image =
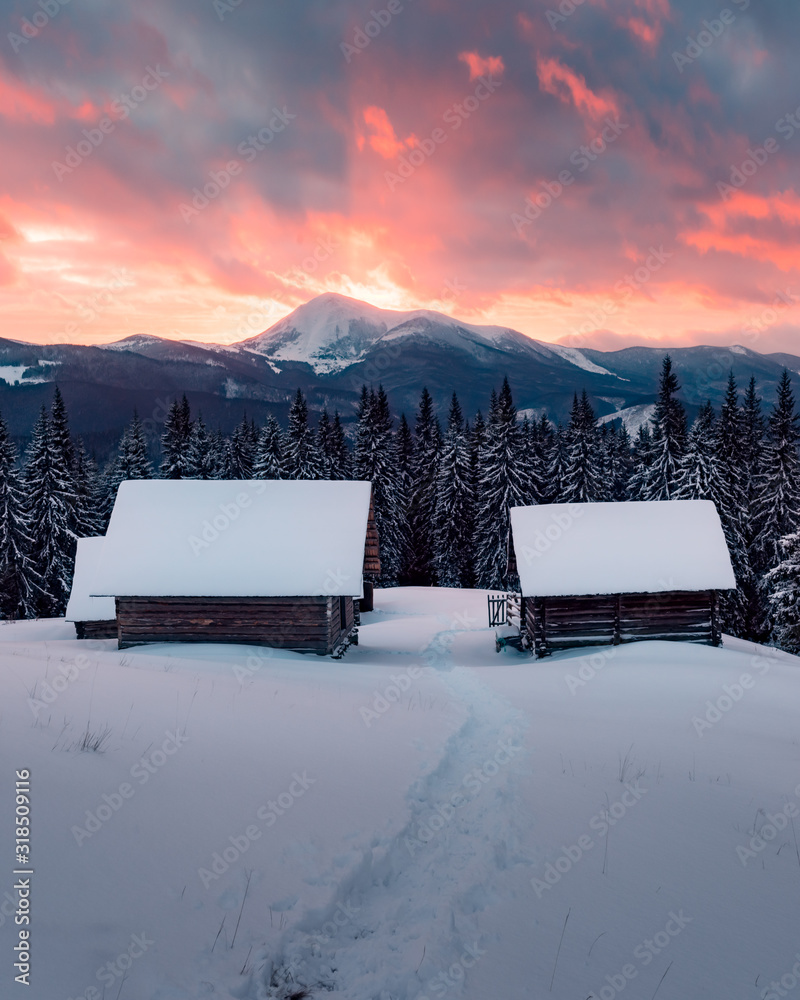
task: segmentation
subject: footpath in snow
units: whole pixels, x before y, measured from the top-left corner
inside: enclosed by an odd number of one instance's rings
[[[340,661],[246,647],[174,645],[117,651],[112,642],[77,643],[63,621],[0,625],[0,802],[12,807],[15,770],[30,770],[32,803],[31,988],[13,984],[13,838],[6,824],[0,842],[0,994],[54,1000],[257,1000],[336,996],[358,1000],[577,998],[800,998],[800,854],[796,842],[800,817],[800,660],[730,639],[723,650],[668,643],[648,643],[562,654],[544,661],[495,650],[483,593],[409,588],[377,592],[376,612],[365,617],[359,643]]]

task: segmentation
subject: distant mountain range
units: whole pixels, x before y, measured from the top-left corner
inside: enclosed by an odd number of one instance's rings
[[[443,416],[454,388],[468,416],[487,408],[490,392],[508,375],[519,410],[566,419],[575,390],[587,389],[599,418],[624,420],[632,431],[650,414],[664,349],[639,347],[610,352],[570,348],[538,341],[509,328],[464,324],[440,313],[424,310],[401,312],[380,309],[340,295],[326,293],[306,303],[263,333],[233,345],[205,344],[140,335],[102,346],[57,345],[43,346],[0,338],[0,408],[15,436],[27,435],[43,402],[49,404],[55,381],[62,388],[74,430],[103,458],[114,445],[135,407],[155,438],[170,400],[186,391],[194,413],[201,411],[207,423],[230,431],[245,411],[260,422],[270,411],[283,421],[298,386],[306,393],[312,413],[326,407],[352,422],[362,384],[384,384],[394,412],[413,417],[422,387],[428,386]],[[718,405],[724,394],[728,372],[732,369],[742,390],[754,375],[763,398],[770,403],[781,371],[787,366],[800,387],[800,357],[783,354],[763,355],[741,346],[670,349],[682,386],[681,395],[691,413],[707,399]]]

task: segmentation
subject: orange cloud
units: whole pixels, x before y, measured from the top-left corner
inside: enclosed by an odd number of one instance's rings
[[[554,58],[539,59],[537,66],[538,79],[542,90],[555,96],[564,103],[572,103],[578,111],[596,120],[609,113],[618,113],[617,103],[611,98],[607,98],[594,93],[588,86],[584,78]]]
[[[790,231],[800,227],[800,198],[794,191],[766,196],[738,190],[731,198],[700,208],[709,224],[683,235],[683,242],[698,249],[702,254],[711,251],[724,252],[745,258],[770,262],[782,270],[800,269],[800,249],[796,245]]]
[[[55,120],[55,106],[53,102],[29,89],[22,87],[14,81],[0,76],[0,116],[15,122],[33,121],[38,124],[52,124]]]
[[[504,72],[505,66],[503,58],[494,56],[482,57],[476,52],[465,52],[459,54],[458,59],[468,65],[470,72],[470,80],[476,79],[484,75],[498,75]]]
[[[404,149],[411,148],[417,144],[416,136],[412,134],[404,140],[398,138],[386,111],[382,108],[375,106],[368,106],[363,113],[363,117],[366,124],[373,130],[373,134],[369,137],[369,146],[381,156],[387,159],[395,159]],[[359,137],[359,148],[363,148],[363,137]]]
[[[657,44],[660,39],[662,32],[661,25],[649,25],[643,19],[633,17],[627,20],[627,26],[630,31],[647,45],[653,47]]]

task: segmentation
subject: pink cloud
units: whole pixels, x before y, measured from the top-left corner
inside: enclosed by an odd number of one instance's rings
[[[618,113],[617,103],[613,98],[602,96],[592,91],[582,76],[561,63],[555,58],[543,58],[538,60],[537,71],[540,86],[542,90],[555,96],[564,103],[572,103],[579,112],[593,119],[598,119],[610,113]]]
[[[499,75],[503,73],[505,69],[504,60],[498,56],[481,57],[477,52],[465,52],[459,54],[459,59],[468,65],[470,72],[470,81],[485,75]]]
[[[382,108],[373,105],[364,109],[363,116],[365,122],[373,131],[368,140],[371,148],[385,159],[394,159],[404,150],[416,146],[417,138],[412,134],[405,139],[398,138],[386,111]],[[363,148],[364,138],[359,136],[359,148]]]

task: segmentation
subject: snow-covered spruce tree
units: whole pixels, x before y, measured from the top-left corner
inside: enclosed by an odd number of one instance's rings
[[[782,538],[779,543],[779,549],[782,557],[777,566],[768,572],[765,578],[765,588],[769,595],[769,603],[772,621],[772,639],[781,648],[795,655],[800,654],[800,532],[796,532]]]
[[[762,574],[777,566],[783,557],[780,541],[784,536],[794,534],[800,525],[800,459],[798,449],[800,416],[795,412],[795,400],[788,371],[784,369],[778,387],[776,404],[769,418],[762,458],[762,469],[757,483],[753,515],[755,534],[752,550],[755,569]]]
[[[469,486],[472,499],[472,514],[470,560],[467,570],[467,586],[476,587],[475,543],[478,496],[487,441],[487,431],[486,422],[480,410],[478,410],[471,428],[467,431],[468,425],[465,425],[465,435],[467,440],[469,452]]]
[[[233,478],[231,473],[232,465],[229,439],[217,428],[210,436],[210,451],[209,466],[212,471],[211,479],[220,480],[228,480]]]
[[[400,575],[405,544],[405,498],[392,428],[392,421],[387,398],[381,385],[377,394],[363,386],[359,405],[352,475],[355,480],[366,480],[372,482],[375,519],[379,537],[381,564],[381,583],[385,586],[396,585]]]
[[[511,545],[509,511],[511,507],[526,505],[527,489],[527,478],[520,468],[523,456],[519,429],[509,383],[506,377],[500,393],[493,402],[487,427],[487,440],[483,455],[481,473],[475,500],[475,562],[477,585],[482,588],[517,589],[519,577],[510,567]]]
[[[313,431],[309,425],[307,403],[299,387],[289,410],[288,425],[284,443],[284,478],[294,480],[311,480],[321,478],[321,463]]]
[[[200,412],[193,424],[187,448],[185,467],[185,478],[200,480],[211,480],[216,478],[215,471],[216,462],[212,446],[212,438]]]
[[[735,379],[731,371],[728,381],[727,389],[716,427],[715,441],[716,461],[715,466],[714,497],[721,520],[737,581],[737,591],[721,595],[720,606],[720,620],[723,631],[736,636],[752,638],[751,612],[748,608],[757,585],[750,558],[747,536],[747,475],[744,456],[745,450],[744,420]]]
[[[579,398],[575,393],[567,435],[567,450],[562,489],[562,503],[580,503],[599,502],[607,498],[607,483],[603,480],[602,451],[594,413],[585,389]]]
[[[180,401],[174,400],[168,411],[161,440],[162,446],[162,460],[160,466],[160,477],[166,479],[180,479],[187,478],[186,469],[189,445],[192,427],[190,407],[185,393]]]
[[[339,413],[335,411],[331,427],[329,442],[329,455],[331,478],[335,480],[348,480],[351,475],[351,457],[344,429]]]
[[[654,458],[654,447],[653,438],[648,423],[642,423],[639,428],[631,452],[631,474],[628,482],[627,499],[634,501],[644,500],[648,491]]]
[[[687,449],[683,457],[673,499],[679,500],[711,500],[719,513],[739,586],[750,576],[749,563],[740,530],[739,513],[731,507],[727,495],[720,444],[721,430],[712,405],[708,400],[701,408],[688,436]],[[720,602],[720,620],[723,631],[740,636],[744,628],[744,603],[741,590],[722,595]]]
[[[258,443],[258,432],[253,421],[248,419],[245,413],[241,422],[235,429],[231,437],[230,448],[231,479],[249,480],[253,478],[254,468]],[[295,478],[317,478],[308,476],[296,476]]]
[[[76,542],[76,536],[73,529],[76,497],[72,475],[63,465],[63,449],[57,451],[54,446],[51,419],[43,406],[27,450],[23,476],[23,482],[26,494],[26,512],[33,541],[31,556],[36,572],[42,581],[42,593],[37,605],[37,615],[44,617],[58,616],[63,614],[70,591]]]
[[[148,458],[147,443],[143,426],[136,410],[134,410],[132,421],[127,429],[127,440],[124,454],[120,456],[121,460],[120,466],[124,479],[140,480],[152,478],[153,473],[152,466]]]
[[[395,435],[395,451],[401,486],[406,499],[410,496],[413,464],[414,460],[414,448],[413,433],[404,412],[400,418],[399,425]]]
[[[707,401],[700,409],[688,436],[686,452],[683,456],[675,490],[674,499],[685,500],[708,499],[716,502],[716,485],[718,478],[718,458],[716,448],[716,415],[711,402]]]
[[[324,409],[319,421],[317,433],[317,446],[321,459],[321,478],[332,480],[344,480],[349,478],[349,453],[343,427],[337,411],[332,422],[326,408]]]
[[[283,478],[284,456],[282,431],[274,415],[269,414],[259,436],[254,469],[254,478],[264,480],[277,480]]]
[[[655,412],[652,418],[652,462],[641,500],[666,500],[673,499],[687,440],[687,420],[684,407],[676,397],[680,385],[672,367],[671,357],[667,354],[663,360]]]
[[[50,414],[50,432],[51,444],[54,460],[68,480],[72,475],[75,467],[75,450],[70,433],[67,412],[63,397],[58,386],[56,384]]]
[[[465,431],[462,411],[455,392],[452,397],[448,420],[448,425],[442,448],[436,485],[435,531],[435,567],[439,585],[447,587],[468,587],[472,555],[471,551],[473,515],[471,474],[469,445]]]
[[[331,473],[332,465],[330,453],[331,431],[331,423],[327,408],[324,408],[318,422],[316,439],[317,449],[320,456],[320,478],[329,481],[332,477]]]
[[[407,574],[409,584],[430,585],[436,583],[435,552],[435,522],[437,495],[437,478],[439,458],[441,447],[441,430],[435,414],[432,398],[427,388],[423,388],[415,426],[411,490],[408,505],[408,522],[410,557]]]
[[[106,488],[106,483],[101,475],[93,458],[87,454],[82,440],[80,438],[75,449],[74,480],[76,498],[74,530],[78,537],[90,537],[105,533],[107,522],[108,498]]]
[[[627,499],[629,482],[632,471],[632,461],[630,437],[624,424],[613,421],[603,425],[606,432],[603,439],[605,475],[606,479],[607,499],[614,501],[623,501]]]
[[[547,472],[547,503],[562,503],[565,495],[565,482],[568,458],[568,430],[561,423],[555,427],[550,444]]]
[[[528,474],[529,496],[529,504],[548,503],[548,471],[553,429],[547,417],[543,414],[539,420],[531,420],[529,427],[526,451],[526,465]]]
[[[17,450],[10,438],[5,421],[0,416],[0,618],[34,618],[42,596],[42,581],[31,559],[33,544],[26,504],[23,497],[23,488],[17,468]]]
[[[757,485],[762,469],[763,448],[765,433],[765,423],[754,377],[751,377],[742,403],[742,460],[746,481],[745,485],[746,497],[746,532],[748,539],[748,544],[752,544],[754,535],[753,512]]]
[[[765,432],[765,423],[761,407],[761,401],[757,393],[755,378],[751,377],[744,398],[742,409],[742,466],[745,478],[744,487],[745,494],[743,523],[745,540],[752,572],[750,579],[742,582],[745,621],[743,637],[756,642],[765,642],[769,640],[770,615],[765,592],[755,565],[755,542],[757,535],[755,511],[757,493],[763,469],[763,452]]]

